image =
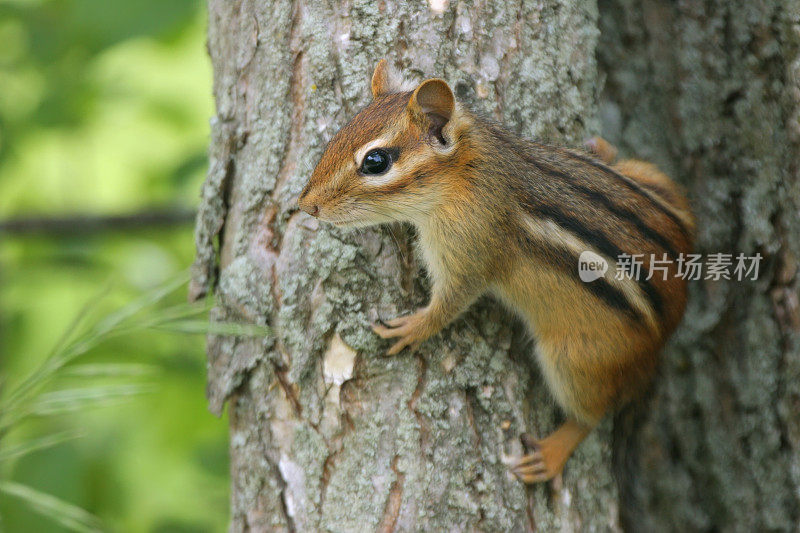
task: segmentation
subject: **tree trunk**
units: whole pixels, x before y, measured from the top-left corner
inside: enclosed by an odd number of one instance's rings
[[[228,401],[231,429],[232,531],[583,530],[790,530],[800,520],[800,367],[797,266],[800,243],[800,124],[800,16],[797,2],[600,0],[599,13],[594,3],[575,0],[419,3],[209,0],[209,49],[213,63],[217,113],[212,122],[210,167],[197,222],[198,257],[193,269],[192,296],[198,297],[214,286],[218,303],[213,318],[267,324],[275,331],[269,340],[213,337],[209,341],[209,401],[217,414]],[[495,302],[485,299],[414,353],[383,357],[387,345],[370,332],[369,323],[411,311],[427,302],[427,292],[407,227],[393,226],[349,232],[322,225],[295,209],[295,201],[329,138],[369,100],[368,77],[382,56],[411,76],[438,75],[451,82],[458,97],[527,136],[575,145],[598,130],[628,154],[652,159],[688,187],[699,221],[699,252],[759,252],[765,257],[758,282],[703,281],[693,284],[687,319],[669,348],[649,401],[626,410],[615,419],[612,460],[610,420],[586,440],[568,463],[562,483],[527,489],[507,474],[502,456],[519,452],[518,433],[548,434],[561,418],[541,380],[522,327]]]
[[[607,80],[601,107],[606,136],[626,150],[653,159],[687,186],[698,220],[699,252],[759,253],[764,257],[758,281],[701,281],[692,285],[688,313],[664,360],[663,369],[647,407],[621,416],[615,428],[615,447],[625,529],[644,530],[797,531],[800,524],[800,320],[798,313],[797,257],[800,246],[800,152],[800,2],[777,0],[715,0],[664,2],[660,0],[601,0],[599,60]]]
[[[541,528],[618,528],[616,488],[611,475],[610,423],[582,444],[557,489],[544,485],[528,490],[508,473],[502,455],[521,452],[518,436],[523,430],[545,436],[561,419],[539,377],[523,331],[497,303],[485,300],[414,353],[385,357],[386,344],[368,329],[373,321],[406,313],[426,303],[427,294],[408,228],[397,226],[350,232],[319,224],[296,209],[295,201],[328,140],[369,98],[368,80],[377,61],[384,56],[410,76],[437,75],[449,80],[460,98],[528,136],[575,144],[596,128],[597,75],[596,71],[597,11],[594,3],[572,0],[544,0],[539,2],[419,3],[213,0],[209,2],[209,49],[213,63],[217,114],[212,123],[211,166],[197,223],[198,259],[194,268],[193,296],[203,294],[219,268],[215,317],[269,324],[276,335],[272,339],[212,338],[209,344],[209,397],[212,410],[218,414],[228,400],[231,432],[232,531],[338,531],[447,530],[520,531]],[[213,242],[219,235],[218,264]]]

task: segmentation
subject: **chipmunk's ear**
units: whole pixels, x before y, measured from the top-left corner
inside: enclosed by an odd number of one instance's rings
[[[373,98],[392,92],[393,81],[391,79],[391,75],[388,63],[386,59],[381,59],[376,66],[374,70],[371,82],[371,87]]]
[[[428,125],[430,133],[434,136],[443,144],[447,144],[447,140],[442,136],[442,130],[452,117],[455,107],[455,100],[452,90],[444,80],[438,79],[428,79],[420,84],[414,91],[408,105],[408,110],[414,119],[422,121]]]

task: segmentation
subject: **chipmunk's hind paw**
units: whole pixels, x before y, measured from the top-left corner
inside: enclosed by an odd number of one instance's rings
[[[527,484],[544,482],[549,480],[560,474],[564,464],[546,452],[547,448],[542,446],[531,434],[523,433],[520,437],[521,442],[525,448],[527,453],[517,458],[513,459],[509,465],[510,471],[522,481]]]
[[[527,433],[521,434],[520,439],[527,453],[523,456],[512,460],[510,464],[511,471],[525,483],[535,483],[549,480],[560,475],[567,460],[578,445],[586,436],[592,428],[569,417],[566,422],[552,434],[543,439],[536,439]]]

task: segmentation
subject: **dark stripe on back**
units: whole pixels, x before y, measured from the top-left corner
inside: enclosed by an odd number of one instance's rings
[[[589,200],[603,205],[609,211],[618,217],[629,222],[634,225],[639,232],[646,238],[654,242],[660,246],[674,259],[679,255],[671,243],[662,235],[648,226],[637,214],[624,207],[616,205],[605,195],[577,182],[573,176],[549,166],[545,167],[540,164],[541,162],[530,156],[531,163],[545,173],[557,176],[566,182],[568,186],[579,192]]]
[[[527,211],[535,217],[547,218],[612,259],[616,260],[623,252],[599,230],[591,231],[578,220],[568,215],[553,205],[544,205],[534,197],[530,189],[524,189],[518,192],[528,195]],[[643,196],[674,221],[680,230],[689,238],[689,233],[675,214],[667,209],[653,198],[650,193],[608,167],[588,158],[584,158],[569,151],[564,151],[572,156],[614,175],[633,190]],[[637,316],[639,316],[621,292],[601,278],[593,282],[584,285],[613,307],[629,309]],[[651,283],[643,279],[636,279],[638,284],[647,297],[656,315],[663,316],[664,309],[662,296]],[[490,124],[490,129],[499,140],[513,146],[522,148],[520,140],[499,126]],[[541,161],[524,149],[515,152],[524,154],[525,158],[547,175],[547,170],[542,168]],[[567,261],[566,269],[574,274],[578,263],[578,257]],[[565,185],[570,186],[573,180],[567,177]],[[544,146],[528,141],[523,141],[535,146]],[[670,244],[664,248],[675,252]],[[596,284],[601,288],[591,289]],[[641,225],[647,227],[642,220]],[[566,267],[561,263],[561,269]]]
[[[611,285],[605,278],[601,277],[594,281],[586,283],[579,283],[582,287],[607,305],[624,313],[640,324],[644,324],[645,320],[640,311],[633,307],[622,291]],[[548,242],[532,238],[523,233],[526,237],[526,243],[533,248],[536,255],[547,257],[548,263],[556,267],[567,275],[577,277],[579,258],[567,249],[552,244]]]
[[[678,216],[654,198],[652,193],[643,185],[638,183],[633,179],[618,172],[605,164],[590,157],[579,154],[565,149],[564,152],[574,158],[591,165],[616,178],[628,187],[632,191],[647,199],[658,209],[672,220],[676,224],[687,240],[691,238],[691,233]]]
[[[536,217],[549,219],[562,228],[568,231],[614,261],[625,252],[620,249],[600,231],[591,231],[575,218],[568,215],[555,206],[530,202],[526,206],[528,211]],[[635,280],[646,295],[656,313],[661,316],[663,312],[663,299],[654,286],[648,280],[639,279]],[[576,259],[575,265],[579,264]]]

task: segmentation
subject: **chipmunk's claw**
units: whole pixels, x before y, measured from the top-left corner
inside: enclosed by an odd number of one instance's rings
[[[541,452],[533,452],[533,453],[521,456],[514,461],[510,467],[511,472],[526,484],[530,484],[547,481],[553,478],[556,474],[549,471]]]
[[[546,456],[545,452],[536,439],[529,434],[524,433],[519,437],[523,445],[530,453],[523,455],[512,460],[509,466],[510,471],[522,481],[527,484],[531,484],[548,481],[560,474],[562,465],[555,464]]]
[[[427,336],[424,327],[424,316],[421,312],[385,321],[381,320],[381,324],[375,324],[371,327],[375,333],[382,338],[386,339],[399,337],[399,340],[389,348],[386,355],[395,355],[410,345],[414,350]]]

